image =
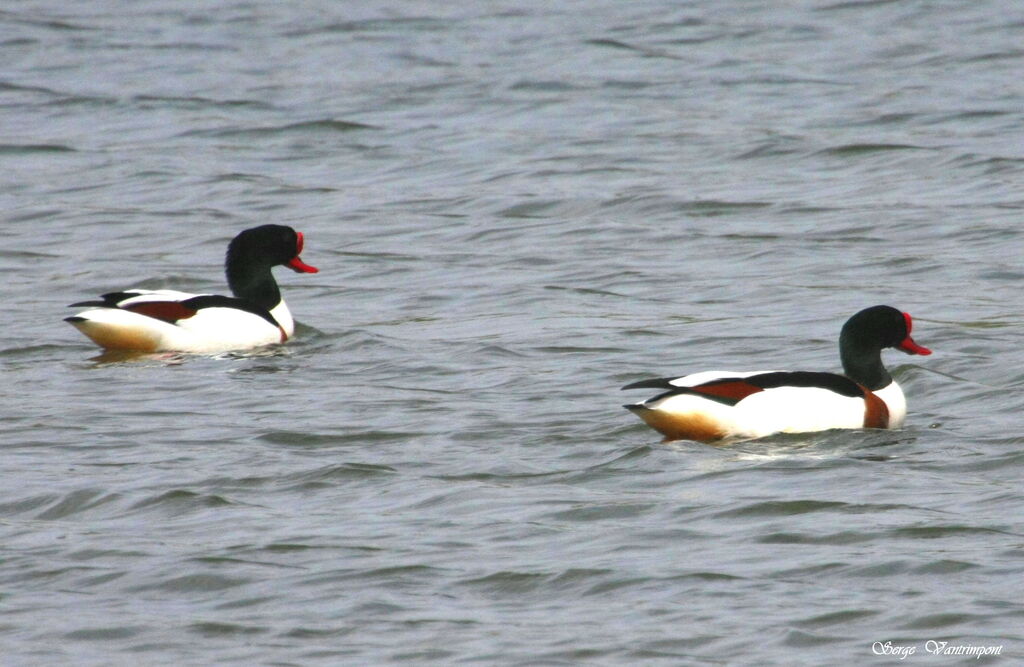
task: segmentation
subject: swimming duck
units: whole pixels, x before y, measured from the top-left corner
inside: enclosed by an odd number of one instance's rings
[[[208,353],[247,349],[286,341],[294,334],[294,322],[271,271],[274,266],[283,265],[301,273],[315,273],[319,270],[304,263],[300,258],[304,242],[303,235],[288,226],[268,224],[242,231],[229,243],[225,263],[228,284],[234,296],[195,294],[170,290],[152,290],[132,289],[104,294],[99,300],[79,302],[70,306],[89,308],[65,319],[98,345],[106,349],[151,352],[173,351],[177,352]]]
[[[906,417],[906,400],[900,387],[881,362],[881,349],[892,347],[909,354],[928,355],[932,351],[919,345],[911,338],[912,320],[910,315],[889,306],[879,305],[862,310],[851,317],[841,329],[839,344],[844,375],[825,372],[789,371],[756,371],[752,372],[708,371],[675,378],[645,380],[626,385],[623,389],[647,388],[663,390],[653,397],[639,403],[624,406],[665,437],[666,441],[683,439],[707,442],[727,438],[757,438],[780,432],[793,433],[820,431],[830,429],[899,428]]]

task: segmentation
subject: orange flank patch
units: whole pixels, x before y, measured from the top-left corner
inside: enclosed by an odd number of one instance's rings
[[[194,316],[197,312],[195,309],[189,308],[176,301],[148,301],[127,306],[122,309],[125,310],[171,323]]]
[[[889,427],[889,411],[885,402],[879,397],[868,389],[864,388],[865,411],[864,424],[864,428],[880,428],[884,429]]]
[[[721,439],[725,437],[727,433],[715,420],[700,414],[676,415],[637,406],[629,408],[649,426],[665,436],[666,441],[675,440],[691,440],[705,442]]]
[[[109,350],[124,350],[129,351],[152,352],[157,350],[158,338],[151,333],[144,330],[86,320],[70,322],[79,330],[99,346]]]
[[[741,400],[752,394],[763,391],[764,390],[741,379],[726,379],[714,381],[696,386],[691,388],[692,391],[699,394],[737,401]]]

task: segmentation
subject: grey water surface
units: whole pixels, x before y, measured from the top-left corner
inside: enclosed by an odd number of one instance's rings
[[[1024,15],[1016,3],[895,1],[379,2],[25,2],[0,8],[0,266],[5,304],[0,419],[0,663],[52,665],[367,664],[626,665],[1013,664],[1024,659],[1024,348],[1021,250],[1024,197]],[[664,442],[620,406],[648,394],[618,390],[634,380],[713,369],[838,369],[837,331],[852,312],[882,302],[910,312],[930,357],[885,356],[909,398],[905,429],[780,436],[723,447]],[[222,252],[237,230],[273,221],[305,232],[305,258],[320,274],[276,274],[300,328],[286,347],[248,354],[107,358],[63,321],[69,303],[128,286],[223,292]],[[933,655],[941,646],[991,649],[991,658]]]

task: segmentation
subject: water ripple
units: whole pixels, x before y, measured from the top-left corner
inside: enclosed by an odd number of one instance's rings
[[[230,3],[193,10],[158,0],[124,9],[104,1],[0,10],[0,106],[5,324],[0,513],[4,659],[12,664],[803,664],[872,663],[875,640],[922,646],[927,639],[1002,646],[1009,662],[1020,654],[1023,472],[1020,229],[1022,22],[1008,19],[1005,3],[835,2],[814,7],[734,2],[643,3],[519,4]],[[618,387],[638,378],[718,368],[838,370],[838,328],[853,311],[886,302],[915,314],[915,337],[936,352],[925,359],[883,354],[909,401],[903,431],[832,431],[717,444],[667,443],[621,408]],[[288,346],[226,355],[102,355],[60,319],[81,296],[130,286],[224,291],[224,246],[238,229],[273,222],[300,228],[317,275],[303,279],[275,270],[299,326]]]

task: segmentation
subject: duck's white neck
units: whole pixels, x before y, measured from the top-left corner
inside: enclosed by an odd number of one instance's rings
[[[881,389],[873,392],[885,402],[889,412],[889,428],[900,428],[902,425],[906,416],[907,406],[905,397],[900,387],[894,379],[888,385]]]
[[[282,328],[288,337],[292,337],[294,330],[294,320],[285,302],[282,298],[277,305],[271,309],[270,313]]]

